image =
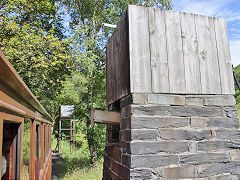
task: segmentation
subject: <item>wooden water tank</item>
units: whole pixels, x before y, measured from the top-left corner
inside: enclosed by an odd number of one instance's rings
[[[153,93],[176,94],[235,94],[234,86],[226,21],[224,19],[208,17],[189,13],[142,7],[130,5],[118,24],[117,27],[107,45],[107,104],[113,103],[125,96],[132,93]]]

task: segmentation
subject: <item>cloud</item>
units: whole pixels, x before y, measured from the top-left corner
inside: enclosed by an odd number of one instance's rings
[[[238,40],[234,40],[230,41],[230,45],[231,57],[233,65],[236,66],[240,64],[240,52],[239,54],[240,48],[240,39]]]
[[[233,65],[236,66],[240,63],[240,14],[240,10],[233,7],[231,7],[231,3],[233,3],[240,0],[172,0],[173,8],[174,10],[187,12],[191,13],[204,15],[214,17],[221,17],[226,19],[228,23],[228,27],[230,43],[231,57]]]
[[[179,10],[181,11],[190,12],[194,13],[199,14],[210,16],[214,16],[221,12],[225,7],[233,1],[234,0],[220,0],[222,1],[216,0],[173,0],[173,9]]]
[[[235,10],[232,8],[230,8],[231,3],[235,1],[233,0],[187,0],[174,0],[172,1],[173,5],[173,9],[180,11],[188,12],[198,14],[215,17],[221,17],[227,19],[228,22],[239,21],[240,21],[240,12],[239,10]]]

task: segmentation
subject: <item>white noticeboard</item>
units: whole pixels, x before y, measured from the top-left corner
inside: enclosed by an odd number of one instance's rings
[[[62,105],[60,108],[60,116],[63,117],[72,117],[74,112],[74,106],[72,105]]]

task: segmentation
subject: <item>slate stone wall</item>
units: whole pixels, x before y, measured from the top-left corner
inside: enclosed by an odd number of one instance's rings
[[[113,174],[110,179],[210,179],[240,179],[240,140],[239,121],[235,106],[235,98],[230,95],[220,95],[216,96],[210,95],[174,95],[152,94],[132,94],[132,96],[125,97],[120,101],[121,113],[121,118],[119,136],[119,143],[113,147],[106,146],[105,155],[104,168],[110,170],[109,174]],[[118,164],[116,169],[114,163],[107,165],[109,157]],[[118,148],[117,153],[113,155],[109,152],[108,148],[115,152],[116,147]]]
[[[121,108],[121,119],[120,123],[119,128],[113,128],[112,124],[107,126],[106,137],[107,141],[106,142],[104,158],[103,171],[103,179],[106,180],[116,180],[121,179],[125,180],[130,179],[130,140],[131,134],[130,130],[131,114],[131,110],[130,105],[126,105],[128,106]],[[118,142],[114,141],[114,143],[112,143],[112,134],[116,134],[116,130],[118,130],[119,136]]]

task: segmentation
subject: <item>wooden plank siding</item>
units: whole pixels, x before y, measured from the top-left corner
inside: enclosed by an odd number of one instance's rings
[[[130,86],[131,92],[141,93],[142,92],[151,92],[151,75],[150,56],[149,33],[148,10],[147,8],[134,6],[129,6],[128,14],[129,18],[129,40],[130,62]]]
[[[181,33],[182,39],[182,43],[183,49],[182,47],[183,52],[184,66],[185,73],[186,93],[195,93],[200,94],[201,92],[201,85],[200,70],[200,66],[198,56],[198,48],[197,35],[195,25],[195,19],[193,14],[185,13],[180,13]]]
[[[222,94],[229,94],[230,91],[233,95],[235,93],[235,89],[234,86],[231,85],[235,83],[233,81],[232,64],[230,54],[230,50],[228,37],[227,30],[227,25],[225,20],[220,18],[215,18],[213,23],[216,36],[216,41],[218,58],[219,62],[219,69],[221,82]]]
[[[115,100],[125,96],[129,93],[130,87],[130,78],[129,72],[130,74],[129,58],[128,37],[128,33],[126,33],[128,29],[127,18],[127,14],[125,13],[118,24],[119,29],[118,27],[114,32],[112,37],[109,41],[106,48],[107,58],[106,69],[107,67],[107,77],[106,79],[107,85],[106,89],[107,101],[113,103]]]
[[[171,11],[165,11],[165,23],[166,27],[167,47],[168,60],[169,74],[169,80],[170,88],[169,93],[178,93],[180,92],[184,94],[186,92],[185,81],[185,74],[183,56],[182,44],[181,31],[180,21],[179,12]]]
[[[165,11],[152,8],[150,9],[149,10],[149,31],[151,59],[150,58],[151,66],[152,90],[153,93],[168,93],[169,91],[168,61],[167,52],[167,45],[165,21]]]
[[[120,21],[107,46],[107,105],[113,103],[125,96],[132,93],[155,93],[178,94],[210,94],[214,95],[225,94],[234,94],[234,86],[229,45],[226,24],[224,19],[210,17],[188,13],[135,6],[129,4],[127,12]],[[122,78],[123,74],[128,75]],[[122,20],[126,17],[126,21]],[[126,90],[123,93],[122,89]]]

